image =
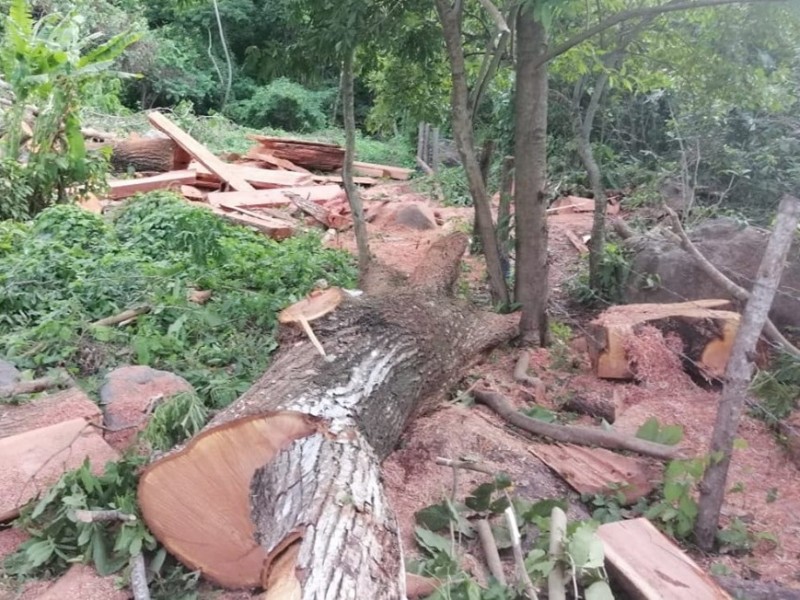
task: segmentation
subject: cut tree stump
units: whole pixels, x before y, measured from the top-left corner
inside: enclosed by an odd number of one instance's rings
[[[77,388],[71,388],[61,392],[45,395],[30,401],[17,404],[0,404],[0,439],[23,433],[28,430],[40,428],[77,418],[83,418],[98,425],[102,424],[103,419],[100,408],[81,390]]]
[[[0,523],[17,517],[21,508],[52,485],[67,471],[80,467],[86,457],[91,461],[93,473],[101,473],[108,461],[116,460],[118,455],[103,439],[95,427],[83,418],[76,418],[0,439],[0,463],[3,467],[0,473]]]
[[[699,300],[690,302],[667,304],[637,304],[613,306],[589,324],[587,340],[592,365],[598,377],[610,379],[633,379],[635,374],[631,369],[625,349],[625,338],[636,334],[640,326],[651,325],[666,333],[678,334],[683,343],[683,361],[688,370],[712,380],[723,376],[739,323],[739,313],[721,309],[731,306],[728,300]]]
[[[730,596],[688,556],[676,545],[667,538],[646,519],[639,518],[602,525],[597,532],[603,542],[606,561],[612,577],[617,580],[633,600],[731,600]]]
[[[364,282],[365,295],[346,298],[335,311],[315,321],[314,329],[329,355],[323,359],[306,339],[285,345],[261,379],[184,447],[150,465],[140,479],[138,497],[143,517],[158,539],[181,561],[219,585],[232,588],[266,587],[266,598],[362,598],[395,600],[406,596],[398,528],[380,480],[380,462],[393,449],[412,415],[440,400],[477,354],[513,337],[517,328],[517,317],[478,312],[454,299],[452,293],[468,238],[456,233],[432,245],[423,264],[409,279],[377,264]]]
[[[633,504],[640,498],[648,495],[655,488],[651,477],[649,464],[641,459],[621,455],[602,448],[588,448],[567,444],[533,444],[529,450],[580,494],[600,495],[612,495],[620,492],[624,495],[626,504]]]

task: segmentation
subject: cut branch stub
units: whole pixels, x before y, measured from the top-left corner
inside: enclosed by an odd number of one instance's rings
[[[138,491],[139,502],[147,525],[170,552],[194,569],[200,570],[211,580],[225,587],[256,587],[260,585],[262,569],[268,555],[255,541],[255,530],[250,518],[249,486],[254,473],[293,441],[317,432],[323,425],[318,419],[296,412],[282,411],[238,420],[203,432],[182,450],[150,466],[141,476]]]
[[[279,322],[284,324],[295,323],[300,325],[314,346],[322,356],[326,356],[326,352],[311,328],[308,322],[326,315],[336,309],[344,298],[342,290],[336,287],[325,290],[320,293],[300,301],[284,309],[278,316]]]

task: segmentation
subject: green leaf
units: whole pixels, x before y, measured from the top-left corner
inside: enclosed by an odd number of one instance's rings
[[[640,426],[636,433],[636,437],[649,441],[655,442],[658,438],[659,430],[659,422],[657,418],[651,416],[644,424]]]
[[[577,568],[598,568],[604,565],[604,559],[603,544],[599,537],[596,533],[597,525],[592,523],[581,523],[569,539],[567,546],[567,550],[575,564]]]
[[[449,526],[452,520],[449,508],[443,502],[438,504],[427,507],[420,510],[415,513],[415,522],[419,525],[421,525],[432,531],[438,531]]]
[[[606,581],[596,581],[583,591],[585,600],[614,600],[614,596],[610,587]]]
[[[439,553],[443,553],[451,558],[451,548],[452,544],[450,540],[421,527],[415,527],[415,535],[418,542],[421,546],[427,550],[430,554],[435,555]]]

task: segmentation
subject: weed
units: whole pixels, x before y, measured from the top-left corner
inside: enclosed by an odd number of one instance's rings
[[[795,409],[800,398],[800,359],[782,351],[775,357],[769,370],[759,370],[753,380],[750,388],[753,394],[759,398],[759,404],[751,409],[752,415],[764,420],[769,424],[774,426],[781,420],[787,417]]]
[[[582,265],[582,269],[578,276],[570,281],[567,290],[571,298],[578,304],[589,307],[599,305],[618,304],[622,302],[625,287],[630,271],[630,259],[628,251],[620,244],[613,242],[609,242],[604,246],[599,268],[597,289],[592,289],[589,284],[588,260]]]

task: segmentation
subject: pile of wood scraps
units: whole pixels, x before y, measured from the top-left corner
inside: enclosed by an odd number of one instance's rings
[[[177,191],[189,201],[205,204],[216,213],[233,222],[256,229],[275,239],[285,239],[303,227],[316,226],[342,231],[353,224],[340,173],[344,158],[344,149],[333,144],[255,135],[249,136],[257,143],[243,156],[230,154],[226,163],[161,113],[153,112],[147,115],[151,125],[167,137],[159,139],[172,144],[173,155],[165,160],[145,161],[148,165],[163,164],[162,172],[146,173],[141,178],[110,180],[108,200],[120,200],[137,194],[161,189]],[[357,162],[355,183],[364,186],[376,185],[383,178],[402,180],[410,178],[412,170],[399,167]],[[115,144],[111,150],[121,156],[136,157],[135,167],[154,144],[147,138],[132,138]],[[97,212],[97,201],[85,204],[85,208]],[[163,153],[163,143],[158,143],[159,152]]]

